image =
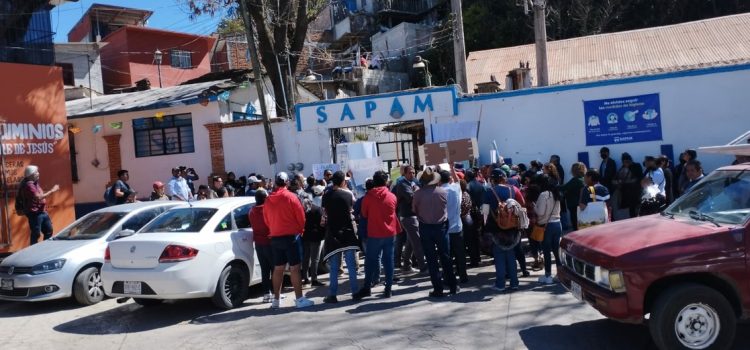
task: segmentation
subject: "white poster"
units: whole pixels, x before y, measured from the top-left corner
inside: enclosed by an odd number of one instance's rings
[[[313,174],[316,179],[321,179],[323,178],[323,174],[325,170],[330,170],[331,172],[335,172],[341,170],[341,168],[339,164],[335,164],[327,163],[329,164],[322,163],[324,164],[313,164],[312,166]]]
[[[348,159],[348,168],[352,173],[352,179],[354,183],[354,186],[364,185],[366,179],[371,178],[376,171],[383,170],[383,164],[380,158],[376,157],[377,158],[361,159]]]

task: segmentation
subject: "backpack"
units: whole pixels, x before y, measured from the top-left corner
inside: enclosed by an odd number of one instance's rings
[[[117,201],[114,189],[115,185],[110,186],[106,187],[103,197],[106,205],[109,206],[113,206],[117,204]]]
[[[25,180],[19,183],[15,199],[15,210],[16,214],[21,216],[26,215],[27,209],[26,200],[24,197],[23,190],[25,186]]]
[[[494,188],[490,189],[496,198],[498,202],[498,206],[494,213],[493,217],[494,217],[496,224],[500,229],[505,230],[517,229],[520,227],[519,220],[518,216],[515,215],[505,201],[502,201],[497,194]],[[503,186],[509,189],[510,195],[510,199],[514,199],[514,192],[513,188],[507,186]]]

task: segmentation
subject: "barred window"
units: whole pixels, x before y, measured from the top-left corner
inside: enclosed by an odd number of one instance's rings
[[[135,151],[136,157],[146,157],[172,154],[191,153],[195,152],[194,145],[194,138],[191,114],[180,114],[176,115],[171,115],[160,118],[155,117],[136,119],[132,120],[135,143]]]
[[[170,63],[172,67],[184,69],[189,69],[193,68],[192,64],[191,53],[190,51],[178,50],[170,50]]]

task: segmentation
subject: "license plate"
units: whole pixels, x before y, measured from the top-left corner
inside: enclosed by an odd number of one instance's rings
[[[573,281],[571,281],[571,292],[576,299],[580,301],[582,301],[582,291],[581,286],[577,283]]]
[[[139,295],[142,294],[141,291],[141,282],[135,281],[124,281],[124,294],[135,294]]]
[[[14,280],[12,279],[4,279],[0,280],[0,289],[5,290],[13,290],[14,286]]]

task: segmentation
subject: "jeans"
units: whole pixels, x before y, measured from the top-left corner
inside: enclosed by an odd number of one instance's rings
[[[305,279],[309,277],[313,281],[317,281],[318,273],[318,267],[320,258],[321,246],[321,241],[305,241],[303,238],[303,251],[302,274],[302,278]]]
[[[449,243],[451,254],[452,259],[455,260],[456,274],[462,279],[467,279],[466,254],[463,233],[459,232],[457,233],[449,233]]]
[[[373,281],[379,278],[381,257],[382,255],[382,263],[385,274],[385,288],[390,289],[392,285],[394,273],[394,237],[384,238],[375,238],[371,237],[367,239],[367,252],[365,259],[365,273],[364,288],[369,288]]]
[[[30,229],[30,245],[34,245],[38,242],[40,233],[42,233],[45,241],[51,237],[53,230],[52,224],[50,218],[46,212],[39,212],[37,213],[29,213],[26,215],[29,223]]]
[[[358,291],[357,278],[357,273],[355,264],[356,256],[356,250],[348,250],[343,253],[346,263],[349,275],[349,281],[352,294],[356,293]],[[329,295],[336,296],[338,289],[338,271],[341,260],[341,254],[334,254],[329,261],[330,265],[329,280]]]
[[[411,267],[412,263],[411,259],[412,253],[415,255],[418,267],[422,271],[425,267],[425,254],[423,250],[423,245],[420,239],[421,224],[415,215],[410,217],[401,217],[400,222],[403,228],[406,232],[406,236],[409,243],[404,252],[402,265],[405,269]]]
[[[462,218],[462,222],[464,230],[464,239],[466,247],[468,251],[469,260],[472,265],[477,265],[481,262],[480,251],[480,239],[478,225],[478,221],[470,213]]]
[[[544,260],[545,276],[551,276],[551,258],[550,253],[554,254],[556,264],[559,268],[560,263],[559,254],[559,245],[562,233],[562,228],[561,223],[559,221],[548,223],[545,230],[544,239],[542,243],[542,247],[544,256]]]
[[[443,275],[445,282],[453,293],[456,289],[456,280],[450,257],[449,239],[445,224],[430,224],[420,223],[419,226],[421,242],[425,255],[432,285],[435,292],[442,293],[443,289],[443,280],[441,277],[440,267],[442,266]],[[438,264],[439,259],[440,265]]]
[[[522,272],[526,272],[527,271],[526,262],[526,258],[525,254],[523,250],[522,242],[519,242],[514,248],[513,250],[515,258],[520,266]]]
[[[517,275],[516,263],[515,258],[515,254],[513,250],[504,250],[493,243],[493,251],[496,273],[496,279],[495,286],[498,288],[505,288],[506,275],[510,277],[510,287],[518,287],[519,283]]]
[[[272,288],[272,282],[271,278],[272,274],[273,266],[272,250],[270,245],[259,245],[255,244],[255,250],[259,263],[261,270],[262,287],[264,294],[271,292]]]

